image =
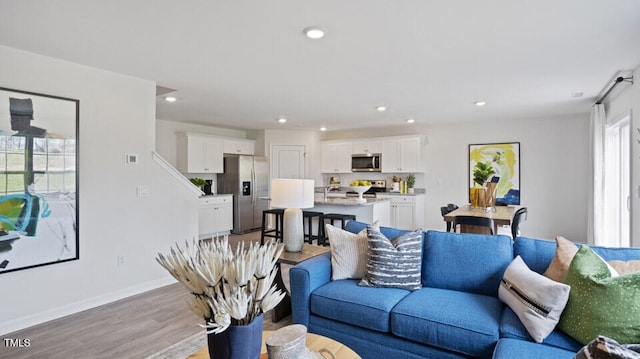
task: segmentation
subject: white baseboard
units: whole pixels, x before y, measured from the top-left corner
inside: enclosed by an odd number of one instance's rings
[[[93,308],[138,294],[177,282],[173,277],[166,277],[161,279],[155,280],[101,295],[62,306],[26,316],[21,318],[0,323],[0,335],[4,335],[36,325]]]

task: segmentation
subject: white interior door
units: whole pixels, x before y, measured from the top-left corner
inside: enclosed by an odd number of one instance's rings
[[[279,178],[300,179],[305,178],[305,145],[271,145],[271,178]]]

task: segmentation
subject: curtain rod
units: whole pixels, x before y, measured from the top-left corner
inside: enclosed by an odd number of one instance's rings
[[[616,78],[614,82],[609,88],[595,103],[596,104],[602,104],[602,103],[614,88],[619,84],[623,82],[629,82],[633,84],[633,76],[625,78],[621,76],[620,76]]]

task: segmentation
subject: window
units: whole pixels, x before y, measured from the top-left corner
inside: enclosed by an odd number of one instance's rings
[[[22,136],[10,136],[0,135],[0,195],[5,195],[25,192],[25,177],[28,161],[32,161],[34,190],[39,193],[74,191],[76,184],[75,164],[76,160],[76,144],[74,139],[38,138],[33,138],[33,157],[27,155],[27,138]]]
[[[605,143],[604,170],[605,174],[604,185],[605,191],[604,198],[604,226],[606,234],[603,245],[617,247],[630,247],[630,241],[630,140],[631,136],[630,129],[630,118],[628,115],[618,120],[606,125]]]

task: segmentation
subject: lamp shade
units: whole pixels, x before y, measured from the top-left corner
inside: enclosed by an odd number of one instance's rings
[[[288,208],[310,208],[314,207],[314,180],[302,179],[273,179],[271,185],[271,207]]]

